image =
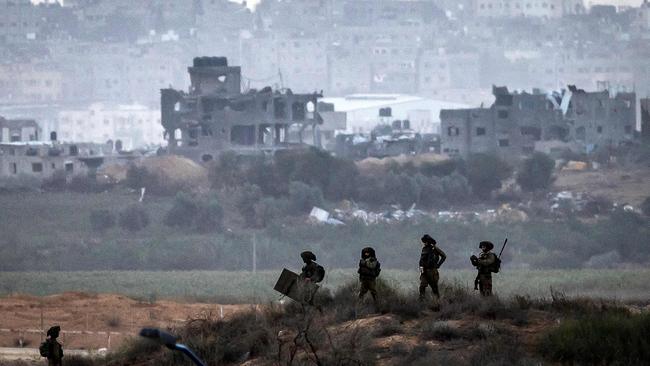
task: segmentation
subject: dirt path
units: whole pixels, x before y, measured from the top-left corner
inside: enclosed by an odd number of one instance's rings
[[[17,295],[0,298],[0,347],[18,347],[37,348],[44,336],[43,331],[54,325],[61,325],[62,333],[59,339],[66,349],[95,350],[101,348],[113,349],[130,337],[135,336],[142,327],[172,328],[180,325],[189,318],[210,315],[214,317],[226,317],[238,310],[247,308],[243,305],[224,305],[201,303],[184,303],[169,301],[158,301],[154,303],[139,301],[120,295],[108,294],[92,295],[83,293],[71,292],[52,296],[40,297]]]

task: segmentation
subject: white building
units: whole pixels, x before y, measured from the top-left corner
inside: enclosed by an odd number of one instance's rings
[[[583,13],[585,9],[583,0],[474,0],[474,6],[475,14],[480,17],[523,17],[556,18],[568,15]]]
[[[439,113],[441,109],[468,108],[465,104],[448,102],[407,95],[393,94],[354,94],[343,97],[322,98],[321,102],[334,104],[336,112],[347,112],[346,133],[368,133],[380,123],[389,123],[395,120],[409,120],[411,129],[421,133],[439,133],[440,125]],[[390,117],[379,117],[379,110],[390,106],[392,112]]]
[[[120,139],[123,149],[130,150],[150,145],[162,145],[165,141],[163,137],[163,128],[160,122],[160,111],[148,108],[141,105],[110,105],[102,103],[95,103],[84,109],[60,111],[58,115],[57,128],[58,140],[65,142],[81,142],[104,143],[110,140],[116,143]]]

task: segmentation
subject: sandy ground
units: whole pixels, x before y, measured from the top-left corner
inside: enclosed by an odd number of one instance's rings
[[[646,197],[650,197],[650,169],[640,169],[626,170],[619,168],[615,169],[603,169],[596,171],[562,171],[557,174],[557,179],[554,184],[554,189],[558,191],[566,190],[576,192],[586,192],[593,196],[600,196],[608,198],[614,202],[631,204],[636,207],[640,205]]]
[[[181,325],[186,319],[209,315],[216,317],[227,316],[246,306],[208,304],[204,303],[183,303],[168,301],[158,301],[154,303],[139,301],[121,295],[107,294],[93,295],[73,292],[43,297],[19,295],[0,298],[0,347],[20,347],[20,339],[24,347],[37,348],[43,336],[40,330],[55,325],[60,325],[63,331],[59,339],[66,349],[93,350],[101,348],[113,349],[129,338],[135,336],[142,327],[170,328]]]

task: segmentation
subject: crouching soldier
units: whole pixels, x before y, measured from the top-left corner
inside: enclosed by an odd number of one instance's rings
[[[60,332],[60,326],[53,326],[48,330],[46,335],[47,337],[45,341],[40,345],[39,350],[41,356],[46,357],[48,362],[48,366],[61,366],[62,364],[63,353],[62,346],[57,340]]]
[[[492,272],[495,272],[494,268],[498,260],[496,254],[491,252],[494,247],[493,243],[486,241],[481,241],[479,247],[482,251],[478,258],[473,254],[470,258],[471,264],[477,268],[478,272],[475,282],[475,289],[479,289],[482,296],[492,296]]]
[[[377,298],[376,279],[379,275],[381,270],[380,268],[380,264],[376,257],[375,250],[371,247],[362,248],[358,272],[360,280],[360,286],[359,299],[361,300],[369,290],[373,299],[376,303]]]
[[[436,242],[430,235],[424,235],[421,239],[423,246],[419,263],[420,275],[419,298],[420,300],[424,300],[427,286],[430,286],[435,297],[439,297],[438,283],[439,279],[439,274],[438,269],[443,264],[446,259],[446,255],[441,249],[436,246]]]
[[[300,255],[304,263],[305,263],[299,276],[302,294],[304,302],[312,305],[314,296],[317,289],[316,283],[320,282],[324,279],[325,271],[323,267],[317,263],[315,254],[310,251],[303,251]]]

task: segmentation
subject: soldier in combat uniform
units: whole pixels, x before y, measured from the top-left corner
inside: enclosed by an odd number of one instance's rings
[[[303,251],[300,255],[304,263],[305,263],[299,276],[300,287],[303,294],[304,301],[312,306],[314,296],[317,288],[315,284],[323,280],[324,272],[323,267],[316,263],[316,257],[314,253],[310,251]]]
[[[493,266],[497,260],[496,254],[491,252],[494,247],[493,243],[486,241],[480,241],[479,248],[483,251],[477,258],[474,254],[470,258],[471,264],[477,268],[478,272],[475,282],[475,289],[477,284],[482,296],[492,296],[492,278]]]
[[[376,257],[375,250],[371,247],[362,248],[358,272],[360,280],[360,285],[359,300],[363,299],[363,298],[368,291],[370,292],[373,299],[376,303],[377,298],[376,279],[381,271],[379,262]]]
[[[420,275],[419,298],[420,300],[424,300],[427,286],[430,286],[434,295],[439,298],[439,292],[438,288],[439,274],[438,269],[443,264],[446,259],[446,254],[441,249],[436,246],[436,242],[432,237],[427,234],[425,234],[421,239],[423,246],[419,262]]]
[[[62,346],[56,339],[58,338],[60,331],[60,326],[52,326],[47,332],[47,337],[45,342],[45,346],[47,349],[47,354],[48,366],[61,366],[62,364],[63,353]]]

